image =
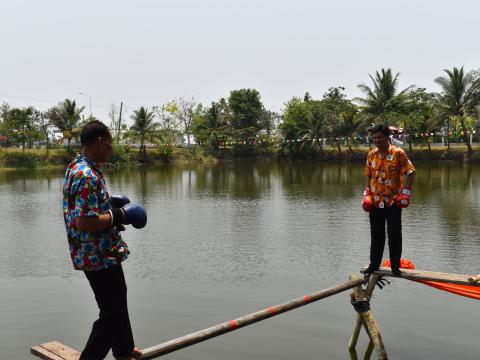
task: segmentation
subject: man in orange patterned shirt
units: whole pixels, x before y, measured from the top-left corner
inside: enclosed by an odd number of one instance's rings
[[[369,213],[371,233],[370,264],[366,272],[370,273],[379,269],[381,263],[385,245],[385,222],[387,223],[388,241],[392,272],[396,276],[400,275],[400,261],[402,250],[401,210],[409,206],[412,186],[415,176],[415,169],[404,150],[389,144],[390,128],[386,125],[377,125],[369,131],[376,148],[370,151],[368,155],[365,170],[367,182],[362,203],[363,209]],[[406,176],[406,182],[403,181]]]

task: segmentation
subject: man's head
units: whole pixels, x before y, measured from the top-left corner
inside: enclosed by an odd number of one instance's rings
[[[107,126],[99,121],[95,120],[87,123],[83,128],[80,135],[82,150],[85,155],[96,162],[101,163],[107,160],[112,150],[112,138]]]
[[[388,149],[389,143],[390,130],[388,126],[384,124],[375,125],[375,126],[369,130],[372,140],[375,146],[382,151],[386,151]]]

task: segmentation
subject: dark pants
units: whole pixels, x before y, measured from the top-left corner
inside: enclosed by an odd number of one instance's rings
[[[99,317],[94,323],[87,343],[81,355],[80,360],[100,360],[105,358],[111,348],[114,356],[127,356],[134,350],[134,342],[129,317],[127,303],[127,289],[122,266],[118,265],[110,268],[97,271],[86,271],[84,272],[94,293],[97,304],[100,310]]]
[[[385,245],[385,222],[387,223],[388,241],[391,266],[392,269],[399,269],[402,250],[401,209],[394,205],[383,208],[374,208],[369,215],[370,219],[371,237],[370,260],[370,268],[376,270],[380,267]]]

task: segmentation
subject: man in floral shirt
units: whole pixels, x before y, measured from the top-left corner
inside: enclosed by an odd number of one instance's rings
[[[112,139],[107,127],[99,121],[91,121],[84,126],[81,133],[82,150],[67,167],[63,191],[63,212],[71,258],[75,269],[83,270],[94,292],[100,312],[99,319],[95,321],[89,338],[79,360],[99,360],[105,358],[111,348],[115,357],[121,359],[133,359],[141,357],[141,351],[135,347],[129,319],[127,303],[127,289],[121,263],[128,258],[129,252],[127,245],[121,238],[119,230],[123,230],[124,210],[112,209],[110,196],[99,164],[106,161],[112,150]],[[119,220],[114,218],[119,211],[123,217]]]
[[[394,275],[400,275],[400,261],[402,250],[401,210],[409,206],[412,186],[415,176],[415,169],[404,150],[390,144],[389,138],[390,132],[388,125],[378,125],[369,131],[376,148],[370,151],[368,155],[364,174],[367,178],[367,184],[362,203],[364,210],[369,212],[371,235],[370,264],[366,272],[370,273],[379,269],[382,259],[385,243],[385,221],[387,225],[391,268]],[[406,177],[406,182],[404,185],[404,177]]]

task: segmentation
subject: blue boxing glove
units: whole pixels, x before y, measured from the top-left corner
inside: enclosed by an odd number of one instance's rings
[[[121,208],[127,204],[131,203],[130,202],[130,200],[127,196],[120,194],[112,194],[111,196],[110,194],[110,199],[111,207],[114,208]]]
[[[111,215],[112,221],[112,226],[127,225],[131,225],[137,229],[142,228],[146,225],[147,221],[147,215],[144,207],[140,205],[136,204],[127,204],[120,208],[113,208],[109,211]]]
[[[124,220],[123,224],[130,225],[130,224],[137,229],[145,227],[147,220],[147,216],[145,208],[143,206],[136,204],[126,204],[122,209],[124,212]]]

